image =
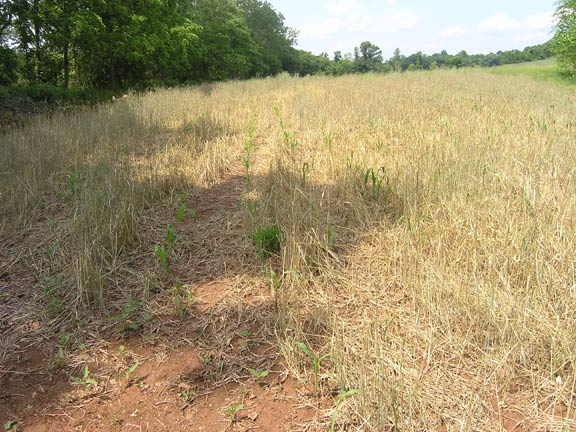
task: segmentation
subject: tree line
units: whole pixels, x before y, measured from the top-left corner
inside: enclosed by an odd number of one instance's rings
[[[562,0],[557,8],[558,27],[553,41],[519,50],[501,51],[489,54],[469,54],[465,51],[452,55],[444,51],[430,55],[419,52],[406,56],[398,48],[390,59],[384,60],[381,49],[370,41],[363,42],[350,53],[315,54],[296,49],[297,31],[285,25],[284,17],[267,0],[0,0],[0,85],[7,86],[19,83],[26,85],[47,84],[64,88],[143,88],[154,86],[271,76],[283,72],[302,75],[322,74],[341,75],[354,73],[429,70],[438,68],[487,67],[544,59],[559,53],[561,64],[568,70],[575,69],[576,35],[576,0]]]
[[[152,82],[171,83],[212,81],[226,79],[239,79],[277,74],[282,71],[299,73],[299,52],[293,47],[298,33],[284,24],[284,17],[264,0],[8,0],[2,0],[0,7],[0,84],[7,85],[19,82],[30,84],[51,84],[63,86],[113,88],[145,85]]]
[[[393,56],[387,60],[383,60],[381,48],[369,41],[365,41],[351,53],[343,55],[340,51],[334,52],[332,60],[327,52],[317,56],[307,56],[309,65],[305,70],[314,73],[320,72],[332,75],[341,75],[354,73],[377,72],[400,72],[418,70],[431,70],[441,68],[481,67],[490,67],[545,59],[554,55],[551,42],[529,47],[522,50],[499,51],[495,53],[485,54],[468,54],[465,50],[453,55],[448,54],[445,50],[439,53],[429,55],[419,52],[407,56],[402,54],[400,49],[396,49]]]

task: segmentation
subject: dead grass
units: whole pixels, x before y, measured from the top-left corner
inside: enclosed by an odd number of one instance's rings
[[[296,372],[310,368],[295,343],[304,342],[319,355],[330,354],[321,371],[333,373],[329,387],[361,389],[340,408],[339,427],[362,430],[502,430],[511,418],[524,430],[575,430],[574,407],[576,332],[575,230],[576,198],[574,187],[576,113],[574,92],[520,77],[496,76],[484,73],[443,71],[385,76],[292,79],[287,77],[216,85],[208,92],[198,89],[161,91],[72,116],[38,120],[28,127],[2,136],[0,165],[1,235],[12,238],[24,237],[41,274],[63,274],[68,293],[79,304],[102,304],[122,291],[123,256],[150,256],[151,251],[142,249],[148,226],[143,211],[175,194],[215,183],[222,172],[241,155],[250,123],[254,125],[256,151],[251,169],[253,189],[245,198],[253,207],[251,226],[279,225],[282,233],[282,256],[263,265],[282,277],[277,294],[279,338],[287,364]]]

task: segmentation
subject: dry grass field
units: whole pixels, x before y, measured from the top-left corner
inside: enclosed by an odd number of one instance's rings
[[[202,310],[202,283],[225,283],[229,296],[201,320],[204,329],[215,322],[224,323],[209,336],[232,344],[243,317],[256,316],[266,342],[280,354],[267,365],[258,364],[262,372],[280,367],[298,382],[309,384],[295,398],[313,407],[311,414],[287,430],[466,431],[576,431],[576,137],[576,96],[573,90],[525,78],[470,71],[431,72],[333,78],[279,78],[159,91],[71,115],[40,119],[0,136],[0,367],[0,379],[7,380],[18,367],[24,340],[42,347],[44,367],[58,359],[59,379],[80,375],[85,363],[102,351],[110,352],[118,335],[148,342],[152,333],[168,353],[184,346],[202,346],[202,332],[195,343],[179,338],[178,317],[195,321]],[[65,403],[55,398],[28,413],[9,395],[0,401],[0,422],[41,416],[49,405]],[[246,430],[233,408],[227,410],[229,422],[208,430]],[[172,333],[163,333],[148,315],[156,316]],[[261,430],[282,430],[279,425],[260,426]],[[236,373],[234,382],[245,383],[247,379]],[[57,342],[69,334],[72,344]]]

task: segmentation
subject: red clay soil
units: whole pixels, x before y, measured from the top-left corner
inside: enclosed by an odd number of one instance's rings
[[[10,294],[0,298],[0,391],[0,422],[14,431],[305,431],[320,412],[305,400],[309,385],[290,376],[282,367],[273,332],[275,307],[268,284],[261,277],[244,231],[242,209],[239,203],[244,184],[243,176],[230,174],[215,186],[190,198],[190,206],[198,210],[200,217],[179,227],[179,237],[189,239],[183,242],[172,268],[193,298],[184,316],[175,315],[170,292],[159,294],[149,308],[153,317],[141,326],[147,330],[134,334],[118,330],[109,320],[97,331],[75,329],[70,344],[59,358],[58,348],[62,333],[53,328],[42,312],[42,301],[35,295],[41,288],[30,276],[30,271],[16,260],[9,261],[9,255],[0,256],[0,293]],[[30,308],[30,314],[22,314],[22,308]]]

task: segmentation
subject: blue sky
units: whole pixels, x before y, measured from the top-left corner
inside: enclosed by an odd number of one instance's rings
[[[551,37],[555,0],[494,0],[472,1],[428,0],[269,0],[274,7],[285,16],[287,25],[300,31],[297,48],[307,50],[317,54],[325,51],[331,54],[335,51],[350,52],[363,41],[368,40],[381,47],[385,58],[390,57],[397,46],[405,55],[420,51],[429,54],[445,49],[453,54],[465,49],[469,53],[485,53],[520,48],[545,42]]]

